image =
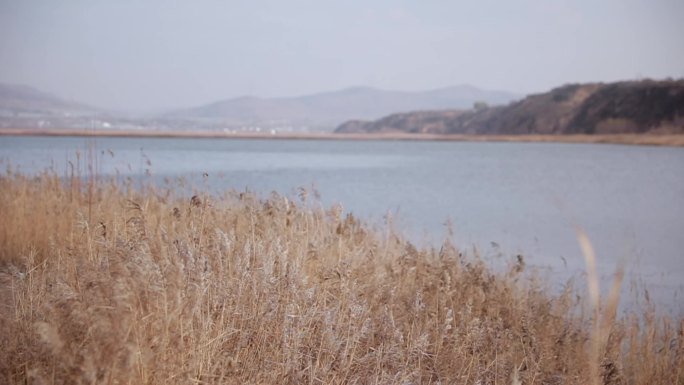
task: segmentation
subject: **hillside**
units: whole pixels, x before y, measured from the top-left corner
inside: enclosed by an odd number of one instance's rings
[[[679,134],[684,133],[684,80],[670,81],[645,80],[610,83],[575,84],[562,86],[545,93],[532,95],[507,105],[466,110],[422,111],[391,115],[376,121],[348,121],[335,130],[340,133],[379,132],[399,132],[445,134],[477,134],[500,135],[537,134],[607,134],[630,133],[660,133]]]
[[[243,97],[221,101],[198,107],[172,111],[166,114],[164,118],[187,119],[218,120],[231,124],[255,124],[272,123],[285,125],[335,126],[349,119],[376,119],[388,114],[410,110],[458,108],[467,108],[477,101],[482,101],[493,104],[506,103],[517,98],[516,94],[500,91],[488,91],[464,85],[421,92],[388,91],[367,87],[356,87],[335,91],[288,98],[269,98]]]
[[[79,103],[63,99],[28,86],[0,83],[0,116],[59,116],[85,114],[94,112],[93,108]]]

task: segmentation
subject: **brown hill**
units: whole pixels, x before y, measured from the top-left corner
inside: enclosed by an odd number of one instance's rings
[[[339,126],[335,132],[409,132],[413,133],[514,135],[523,134],[606,134],[629,133],[684,133],[684,80],[664,81],[645,80],[604,84],[600,83],[566,85],[544,93],[532,95],[504,106],[490,107],[480,105],[471,110],[423,111],[391,115],[376,121],[350,121]]]

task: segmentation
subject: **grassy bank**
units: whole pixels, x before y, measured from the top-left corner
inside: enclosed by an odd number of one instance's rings
[[[495,274],[475,258],[466,258],[448,241],[439,249],[419,250],[390,231],[373,231],[337,207],[325,210],[306,204],[306,191],[298,201],[275,195],[263,200],[242,192],[210,197],[199,191],[192,199],[175,196],[173,189],[137,189],[105,183],[82,184],[79,179],[63,180],[48,174],[33,178],[10,174],[0,178],[0,345],[0,383],[91,384],[516,384],[684,384],[684,319],[673,320],[653,313],[615,316],[615,296],[593,308],[570,289],[558,296],[547,295],[541,282],[526,274],[524,263],[513,261],[508,272]]]
[[[472,142],[542,142],[616,144],[684,147],[684,134],[619,134],[591,135],[587,134],[565,135],[542,135],[538,134],[520,135],[425,134],[396,132],[370,133],[325,133],[319,132],[297,133],[266,133],[246,132],[228,133],[220,131],[207,131],[133,130],[101,129],[96,130],[78,129],[21,129],[1,128],[0,135],[45,136],[83,136],[106,137],[138,137],[161,138],[212,138],[235,139],[251,139],[310,140],[393,140],[416,141],[449,141]]]

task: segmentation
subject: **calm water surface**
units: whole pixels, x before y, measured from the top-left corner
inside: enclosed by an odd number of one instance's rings
[[[662,304],[684,314],[684,251],[684,148],[581,144],[418,142],[388,141],[327,141],[97,138],[94,142],[97,149],[100,170],[103,174],[138,177],[149,172],[155,178],[183,176],[203,186],[202,172],[209,173],[208,186],[214,191],[225,189],[252,190],[265,195],[272,191],[294,196],[298,187],[314,188],[321,193],[323,204],[341,203],[346,211],[379,225],[390,212],[398,229],[419,244],[436,244],[447,235],[447,222],[451,223],[453,239],[472,254],[474,248],[494,264],[504,265],[517,253],[523,254],[530,265],[548,269],[552,279],[562,282],[583,268],[583,260],[577,245],[574,226],[580,226],[587,232],[597,251],[601,273],[607,280],[619,261],[625,261],[631,283],[637,282],[640,292],[646,287]],[[0,160],[27,173],[32,173],[51,167],[63,174],[68,161],[76,162],[76,150],[85,155],[89,139],[76,138],[0,137]],[[626,284],[625,289],[634,291],[634,285]]]

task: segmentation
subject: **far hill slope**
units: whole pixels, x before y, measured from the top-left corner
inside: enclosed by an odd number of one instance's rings
[[[28,86],[0,83],[0,115],[17,116],[27,115],[50,116],[58,116],[93,113],[95,109],[86,105],[63,99]]]
[[[531,95],[521,100],[504,106],[479,108],[472,110],[423,111],[392,115],[376,121],[350,121],[338,127],[336,132],[401,132],[447,134],[506,134],[603,134],[626,133],[684,133],[684,80],[670,81],[658,81],[646,80],[611,83],[607,84],[599,83],[566,85],[541,94]]]
[[[483,90],[470,86],[462,85],[428,91],[416,92],[389,91],[366,87],[356,87],[335,91],[288,98],[267,98],[245,97],[226,100],[194,108],[172,111],[164,116],[168,118],[219,120],[229,123],[256,124],[267,122],[278,122],[282,124],[325,126],[333,127],[349,119],[374,119],[400,111],[426,109],[466,108],[479,101],[493,104],[506,103],[516,99],[518,95],[508,92]]]

